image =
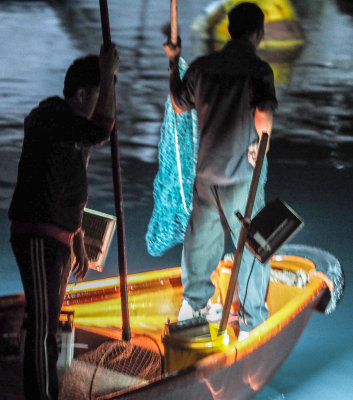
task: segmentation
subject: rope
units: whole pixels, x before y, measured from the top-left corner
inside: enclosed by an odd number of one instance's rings
[[[294,255],[306,258],[315,263],[315,271],[311,273],[311,278],[315,275],[318,276],[325,281],[330,291],[331,299],[325,309],[325,314],[330,314],[335,310],[337,305],[342,298],[345,284],[344,274],[340,263],[334,255],[326,251],[316,247],[299,244],[288,244],[281,247],[277,254],[287,255]]]
[[[307,281],[307,276],[305,271],[303,270],[299,270],[296,272],[291,271],[287,270],[278,270],[270,268],[270,279],[274,282],[278,282],[286,284],[290,286],[295,286],[299,288],[302,288],[306,286],[308,279]]]
[[[308,279],[305,271],[301,269],[296,272],[288,270],[282,270],[270,268],[270,280],[274,282],[278,282],[286,284],[290,286],[295,286],[301,288],[306,286]],[[226,253],[223,257],[224,261],[229,261],[234,262],[234,254],[230,253]],[[310,278],[310,273],[309,276]]]
[[[186,202],[183,184],[183,180],[181,166],[180,156],[179,145],[177,127],[177,119],[175,114],[175,122],[174,131],[175,139],[176,159],[178,172],[180,189],[180,194],[182,198],[184,209],[187,214],[191,214],[187,207]]]

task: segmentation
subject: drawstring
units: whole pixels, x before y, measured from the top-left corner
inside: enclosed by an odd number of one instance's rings
[[[190,214],[190,210],[188,210],[188,208],[186,204],[185,193],[184,194],[183,180],[181,166],[180,155],[179,148],[179,144],[177,128],[177,118],[175,113],[174,115],[175,119],[174,132],[175,136],[176,156],[177,167],[179,180],[180,188],[180,193],[182,200],[184,209],[187,214]]]
[[[217,186],[214,185],[213,187],[215,194],[215,198],[216,202],[220,215],[221,222],[224,229],[225,231],[227,228],[229,234],[230,232],[234,237],[234,234],[230,226],[223,210],[223,209],[218,192],[218,190]]]
[[[247,295],[249,281],[255,264],[256,257],[254,256],[253,262],[251,268],[248,278],[246,286],[246,288],[243,302],[240,302],[239,317],[241,317],[243,321],[245,324],[246,326],[246,321],[244,316],[245,312],[245,303]]]

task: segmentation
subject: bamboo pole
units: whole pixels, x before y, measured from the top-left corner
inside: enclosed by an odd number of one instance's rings
[[[226,329],[237,280],[241,262],[244,248],[248,234],[247,225],[250,221],[261,171],[269,137],[268,133],[263,133],[262,138],[260,142],[258,154],[254,170],[249,193],[244,217],[234,257],[234,263],[228,287],[218,334],[223,333]]]
[[[171,0],[170,5],[170,15],[171,35],[171,44],[176,45],[177,45],[178,37],[178,25],[177,6],[177,0]]]
[[[126,249],[125,226],[123,204],[122,188],[121,179],[120,160],[117,125],[116,121],[110,137],[113,178],[115,209],[117,220],[117,231],[118,253],[118,258],[120,282],[121,308],[122,318],[122,339],[128,342],[131,338],[131,332],[129,318],[129,316],[127,282],[127,264]],[[107,0],[100,0],[101,25],[102,29],[103,43],[105,45],[111,44],[111,35]],[[114,98],[115,110],[116,108],[116,101],[115,90],[114,92]]]

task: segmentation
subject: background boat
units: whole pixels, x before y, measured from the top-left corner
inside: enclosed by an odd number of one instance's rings
[[[265,34],[259,48],[259,53],[271,66],[274,72],[275,82],[278,84],[285,84],[289,82],[291,75],[293,63],[298,57],[305,43],[305,37],[298,17],[295,8],[290,0],[252,0],[263,10],[265,17]],[[199,54],[204,54],[213,51],[221,49],[230,38],[228,31],[228,19],[227,14],[233,7],[242,2],[241,0],[218,0],[210,3],[204,10],[204,12],[195,19],[192,25],[192,36],[194,44]]]

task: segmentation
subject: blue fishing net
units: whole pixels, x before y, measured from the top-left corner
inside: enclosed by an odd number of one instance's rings
[[[160,256],[167,250],[175,245],[183,242],[186,229],[192,209],[192,201],[199,136],[196,111],[187,112],[178,115],[174,113],[169,95],[165,104],[164,117],[160,132],[159,153],[159,169],[154,181],[154,207],[145,238],[148,252],[153,256]],[[184,59],[180,58],[179,63],[179,71],[182,79],[188,67]]]

